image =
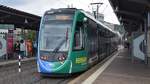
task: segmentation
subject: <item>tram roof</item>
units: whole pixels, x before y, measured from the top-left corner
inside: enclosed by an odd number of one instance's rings
[[[45,12],[47,13],[44,14],[48,14],[61,13],[76,13],[74,12],[78,9],[74,8],[60,8],[58,9],[51,9]]]
[[[88,17],[94,21],[99,24],[103,27],[110,31],[111,32],[115,33],[113,34],[117,34],[117,33],[105,25],[101,22],[97,20],[92,16],[84,11],[85,10],[74,8],[60,8],[58,9],[53,9],[46,11],[45,15],[46,14],[50,14],[57,13],[75,13],[75,11],[79,10]]]
[[[107,29],[111,32],[116,33],[116,32],[112,30],[112,29],[105,25],[101,22],[95,19],[94,17],[82,10],[81,9],[82,13],[83,13],[89,18],[91,19],[102,26],[103,27]]]
[[[39,30],[40,21],[41,17],[33,14],[28,13],[18,10],[12,8],[2,5],[0,5],[0,24],[12,24],[16,27],[14,28],[21,28],[35,30]]]
[[[140,28],[141,23],[144,23],[145,17],[146,16],[148,15],[146,14],[149,10],[150,12],[150,0],[109,0],[110,3],[112,7],[120,22],[121,23],[124,25],[126,31],[129,32],[135,31],[139,28]]]

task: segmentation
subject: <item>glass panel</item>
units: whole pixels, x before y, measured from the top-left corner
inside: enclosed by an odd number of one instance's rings
[[[62,51],[67,51],[69,48],[69,41],[70,37],[69,36],[71,35],[69,35],[71,32],[72,20],[66,20],[67,16],[59,16],[59,19],[62,18],[64,19],[62,20],[58,20],[55,16],[57,15],[48,15],[50,16],[46,16],[46,18],[42,26],[41,31],[40,47],[40,50],[53,51],[57,50]],[[71,17],[70,15],[69,17]]]
[[[79,22],[78,21],[77,25],[74,38],[74,49],[77,50],[83,49],[84,45],[83,47],[84,39],[84,30],[83,25]]]

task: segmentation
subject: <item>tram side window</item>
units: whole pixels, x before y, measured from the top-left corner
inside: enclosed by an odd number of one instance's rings
[[[83,34],[84,30],[82,22],[77,22],[77,25],[75,30],[74,41],[74,45],[73,49],[75,50],[79,50],[83,49],[83,42],[84,44],[83,39]]]

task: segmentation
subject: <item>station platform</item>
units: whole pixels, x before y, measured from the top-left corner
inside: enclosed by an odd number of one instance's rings
[[[121,49],[119,53],[106,69],[99,75],[93,83],[94,84],[150,84],[150,67],[149,67],[142,62],[137,60],[137,61],[132,62],[131,59],[131,55],[130,57],[128,49]]]
[[[3,61],[5,60],[0,61],[0,67],[3,66],[11,65],[14,64],[18,63],[18,60],[16,59],[14,60],[7,60]],[[31,57],[29,58],[25,58],[20,61],[24,62],[31,61],[36,59],[36,57]]]
[[[129,53],[128,49],[124,48],[122,49],[121,49],[114,55],[109,57],[104,63],[100,63],[95,66],[90,70],[84,73],[80,76],[72,81],[71,81],[67,84],[150,84],[150,67],[144,64],[144,62],[138,60],[133,62],[132,63],[131,57]]]

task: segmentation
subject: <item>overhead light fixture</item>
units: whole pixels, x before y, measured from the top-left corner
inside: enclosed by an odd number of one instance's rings
[[[26,18],[24,22],[26,25],[28,22],[28,20]]]
[[[115,11],[116,13],[118,10],[118,6],[116,6]]]

